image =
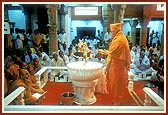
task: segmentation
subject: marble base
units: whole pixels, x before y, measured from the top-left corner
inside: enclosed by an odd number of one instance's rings
[[[72,81],[72,83],[74,87],[74,95],[75,93],[74,99],[74,103],[81,105],[90,105],[96,102],[97,99],[96,98],[94,94],[95,90],[95,85],[97,84],[98,80],[97,78],[96,80],[90,81],[81,82],[77,81]]]

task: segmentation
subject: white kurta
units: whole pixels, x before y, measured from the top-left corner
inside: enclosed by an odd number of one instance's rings
[[[150,67],[150,61],[147,57],[146,54],[142,60],[142,63],[140,63],[140,57],[137,57],[135,61],[135,64],[136,66],[134,70],[135,72],[135,74],[141,73],[144,74],[151,74],[152,72],[151,68]]]

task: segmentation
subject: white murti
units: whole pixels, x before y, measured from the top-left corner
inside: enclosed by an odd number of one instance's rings
[[[103,71],[103,65],[101,63],[95,62],[90,62],[80,61],[78,62],[74,62],[70,63],[67,65],[68,73],[72,81],[72,83],[74,87],[74,94],[75,92],[74,102],[77,104],[84,105],[88,105],[92,104],[96,102],[96,98],[94,94],[95,89],[95,85],[97,84],[99,78]]]

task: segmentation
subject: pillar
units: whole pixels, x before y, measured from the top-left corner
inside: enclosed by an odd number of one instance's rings
[[[123,20],[126,6],[127,5],[124,4],[120,5],[115,5],[114,16],[114,23],[123,23]]]
[[[119,21],[118,17],[120,16],[118,16],[119,12],[119,5],[114,5],[114,23],[120,22]]]
[[[64,30],[66,29],[65,24],[65,15],[61,15],[61,29],[65,29]]]
[[[52,55],[52,52],[58,52],[58,42],[57,27],[57,5],[55,4],[49,4],[51,5],[47,5],[45,6],[49,9],[47,10],[49,22],[47,26],[49,27],[49,55]]]
[[[140,46],[143,45],[145,45],[146,47],[147,43],[147,26],[151,20],[151,18],[140,18],[140,23],[141,27],[140,32]]]
[[[108,29],[110,24],[113,23],[114,18],[113,17],[113,9],[111,5],[103,5],[102,10],[103,24],[103,31],[106,32],[107,32],[107,28]]]
[[[119,16],[119,22],[122,23],[123,23],[124,16],[126,5],[124,4],[122,4],[120,9]]]
[[[103,24],[102,22],[103,26],[103,31],[104,33],[107,32],[108,20],[107,6],[108,5],[103,5],[102,10]]]
[[[26,26],[26,30],[31,29],[32,29],[31,22],[31,14],[32,14],[30,10],[26,9],[24,9],[25,19]]]
[[[65,17],[65,16],[68,12],[68,8],[63,4],[59,4],[58,7],[58,13],[59,13],[61,17],[60,22],[61,23],[60,28],[65,30],[66,31]]]
[[[145,45],[146,47],[147,35],[147,27],[148,23],[144,22],[141,23],[140,36],[140,46],[143,45]]]
[[[129,22],[131,26],[131,40],[133,44],[134,47],[136,43],[136,27],[138,23],[138,20],[129,20]]]

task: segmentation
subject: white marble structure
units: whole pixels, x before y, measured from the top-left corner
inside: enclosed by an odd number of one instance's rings
[[[74,100],[75,103],[81,105],[88,105],[92,104],[96,102],[96,98],[94,94],[95,88],[96,83],[97,85],[98,79],[102,73],[103,69],[103,65],[101,63],[95,62],[88,62],[80,61],[78,62],[74,62],[70,63],[67,65],[68,73],[72,81],[73,87],[74,85],[74,91],[75,95]]]

